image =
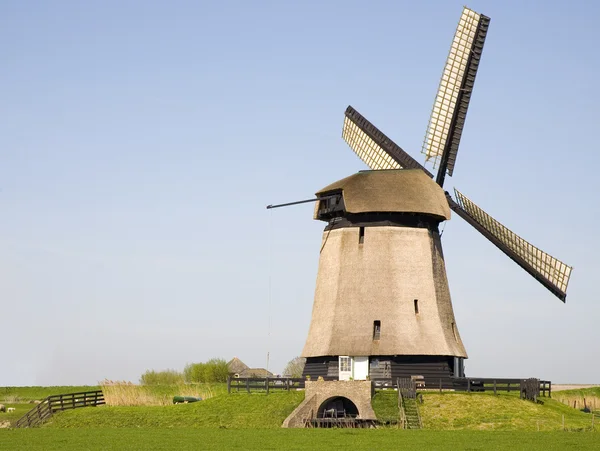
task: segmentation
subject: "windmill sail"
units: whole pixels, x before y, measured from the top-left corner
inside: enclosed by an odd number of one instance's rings
[[[542,251],[514,233],[492,217],[456,189],[455,193],[458,203],[453,201],[447,193],[448,201],[452,210],[468,222],[507,255],[564,302],[566,301],[566,291],[572,268],[559,260]]]
[[[436,97],[421,152],[426,155],[426,161],[433,160],[434,169],[439,166],[438,184],[442,185],[445,174],[452,175],[469,103],[490,20],[489,17],[479,14],[465,7],[461,16],[444,69]]]
[[[421,169],[427,173],[430,177],[434,176],[419,163],[353,108],[349,105],[345,113],[342,133],[342,137],[353,151],[373,170],[386,169]]]

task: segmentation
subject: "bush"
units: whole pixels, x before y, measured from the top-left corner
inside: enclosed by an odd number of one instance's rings
[[[191,383],[203,383],[226,382],[229,371],[225,360],[214,358],[204,363],[196,363],[188,364],[185,366],[183,375],[186,382]]]
[[[140,383],[143,385],[172,385],[179,384],[184,382],[184,376],[182,373],[175,370],[169,370],[160,371],[148,370],[140,377]]]

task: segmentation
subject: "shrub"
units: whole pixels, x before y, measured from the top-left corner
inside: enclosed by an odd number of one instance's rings
[[[183,375],[186,382],[191,383],[203,383],[226,382],[229,371],[225,360],[216,358],[214,358],[204,363],[196,363],[188,364],[185,366]]]
[[[175,370],[169,370],[160,371],[148,370],[140,377],[140,383],[143,385],[170,385],[179,384],[184,382],[184,376],[182,373]]]

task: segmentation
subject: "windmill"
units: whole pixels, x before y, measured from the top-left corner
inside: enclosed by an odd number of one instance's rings
[[[452,306],[438,224],[450,219],[451,212],[456,213],[563,302],[572,268],[527,242],[488,214],[458,190],[454,190],[456,201],[444,188],[445,177],[453,174],[461,137],[490,19],[465,7],[460,18],[437,92],[422,148],[426,161],[432,161],[437,172],[435,176],[352,107],[345,109],[342,138],[369,168],[338,181],[318,191],[315,199],[268,207],[274,207],[316,201],[314,219],[328,222],[323,233],[310,329],[302,354],[306,359],[304,375],[314,377],[394,380],[399,377],[420,376],[430,381],[452,388],[452,377],[464,377],[464,360],[467,354],[459,334]]]
[[[454,190],[456,200],[443,188],[446,176],[453,176],[459,145],[490,19],[464,7],[444,69],[423,143],[422,152],[438,171],[435,176],[349,105],[345,112],[342,135],[348,146],[371,168],[336,182],[317,192],[314,218],[328,222],[323,233],[311,323],[302,356],[307,359],[304,374],[345,379],[395,379],[399,377],[421,376],[425,379],[451,385],[451,377],[464,377],[464,360],[467,355],[458,331],[452,307],[438,225],[449,218],[452,211],[462,218],[561,300],[565,303],[567,286],[572,268],[527,242],[489,215],[458,190]]]

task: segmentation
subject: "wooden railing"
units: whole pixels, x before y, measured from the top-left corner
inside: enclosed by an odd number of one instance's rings
[[[473,392],[510,392],[520,392],[522,383],[528,379],[489,378],[453,378],[446,380],[437,380],[427,379],[420,381],[416,388],[419,390],[447,390]],[[552,381],[539,380],[539,385],[540,395],[551,397]],[[397,381],[386,380],[373,380],[375,388],[387,388],[398,389]]]
[[[414,390],[447,390],[473,392],[515,392],[520,392],[522,384],[527,379],[491,378],[453,378],[444,380],[424,379],[418,378],[412,381],[402,382],[403,396],[414,396]],[[268,393],[272,390],[292,390],[304,388],[306,379],[300,378],[287,378],[283,377],[263,378],[256,377],[248,378],[239,378],[229,377],[227,383],[228,393],[237,392],[246,392],[259,391]],[[376,389],[381,388],[397,389],[399,382],[388,379],[377,379],[372,381]],[[539,380],[539,392],[541,396],[551,397],[551,381]],[[410,382],[412,390],[407,391],[403,385]],[[328,377],[324,380],[338,380]]]
[[[15,424],[15,428],[21,428],[37,426],[41,424],[52,416],[56,412],[83,407],[100,405],[105,404],[104,396],[101,390],[54,395],[48,397],[18,420]]]
[[[305,387],[305,378],[257,378],[236,378],[229,376],[227,382],[228,393],[235,392],[241,392],[263,391],[268,394],[271,390],[293,390],[303,388]]]
[[[407,421],[405,412],[403,399],[401,390],[398,390],[398,399],[399,421],[399,425],[400,423],[402,429],[407,429]]]

